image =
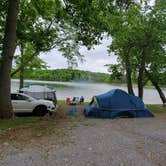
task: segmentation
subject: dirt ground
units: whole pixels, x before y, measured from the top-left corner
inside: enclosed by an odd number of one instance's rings
[[[3,146],[5,154],[0,154],[0,166],[166,166],[166,113],[155,115],[155,118],[143,118],[131,119],[127,118],[123,119],[106,120],[102,119],[91,119],[85,118],[80,114],[70,118],[70,120],[65,120],[65,124],[63,128],[64,137],[57,137],[54,134],[50,137],[40,137],[36,140],[30,141],[31,146],[15,146],[4,144]],[[69,106],[64,106],[58,109],[63,109],[68,110]],[[79,110],[83,109],[80,105]],[[60,140],[56,139],[60,138]]]

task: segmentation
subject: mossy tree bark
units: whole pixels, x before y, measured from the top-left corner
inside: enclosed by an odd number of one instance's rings
[[[11,100],[10,91],[11,93],[11,72],[13,56],[15,51],[16,45],[16,29],[18,12],[19,4],[19,0],[9,0],[8,3],[8,8],[6,21],[4,38],[3,45],[2,54],[0,64],[0,118],[3,119],[8,119],[12,117],[13,115]]]

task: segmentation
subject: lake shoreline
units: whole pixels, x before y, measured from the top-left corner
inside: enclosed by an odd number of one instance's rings
[[[64,100],[68,97],[72,98],[75,96],[77,97],[84,96],[86,102],[87,101],[91,101],[91,98],[94,96],[99,95],[111,90],[112,89],[121,89],[127,92],[127,87],[123,84],[124,85],[118,84],[113,84],[99,83],[95,83],[75,82],[63,82],[51,81],[31,80],[25,80],[25,86],[33,85],[35,84],[47,86],[53,88],[55,88],[58,100]],[[144,88],[144,103],[153,104],[162,104],[162,103],[158,94],[158,92],[154,89],[148,88]],[[11,90],[12,92],[16,92],[19,88],[19,80],[17,79],[12,79],[11,84]],[[134,87],[134,91],[137,96],[138,89],[136,88],[138,87]],[[163,90],[166,95],[166,89],[163,89]]]
[[[27,82],[40,82],[38,83],[44,82],[42,83],[47,82],[47,84],[52,84],[53,82],[53,84],[57,82],[58,84],[59,82],[63,84],[64,82],[64,84],[69,83],[79,83],[94,84],[106,84],[114,86],[118,86],[127,87],[127,84],[125,83],[112,83],[100,82],[86,81],[69,81],[71,82],[65,81],[57,81],[43,80],[36,80],[26,79],[24,80],[25,84]],[[145,88],[150,89],[155,89],[155,87],[151,85],[146,85]],[[164,90],[166,90],[166,85],[160,87]],[[19,79],[13,79],[11,80],[19,82]],[[135,88],[137,88],[137,84],[134,83],[133,86]]]

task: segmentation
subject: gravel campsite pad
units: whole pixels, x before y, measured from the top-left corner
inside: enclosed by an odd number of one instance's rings
[[[67,125],[66,130],[67,135],[65,140],[61,145],[57,146],[53,146],[55,141],[53,138],[49,140],[49,144],[43,142],[41,146],[27,147],[15,148],[17,147],[10,147],[6,155],[1,158],[0,163],[1,166],[70,166],[165,166],[166,162],[166,114],[165,113],[158,115],[154,118],[143,118],[131,119],[127,118],[110,120],[110,119],[105,120],[103,119],[87,119],[77,120],[73,121]]]

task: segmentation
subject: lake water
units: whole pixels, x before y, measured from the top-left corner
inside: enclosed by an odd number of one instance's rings
[[[90,101],[92,97],[93,96],[104,93],[112,89],[118,88],[127,91],[127,88],[123,86],[115,86],[107,84],[97,83],[91,83],[65,82],[46,81],[45,81],[26,80],[25,81],[25,85],[33,84],[46,85],[49,87],[52,87],[56,89],[57,98],[60,99],[64,99],[67,97],[80,96],[84,96],[84,97],[86,101]],[[150,104],[160,104],[162,103],[157,91],[154,89],[144,89],[144,102]],[[18,90],[19,86],[19,80],[13,79],[11,83],[11,90],[12,92],[16,92]],[[134,88],[135,94],[137,94],[137,88]],[[164,89],[164,93],[166,96],[166,89]]]

